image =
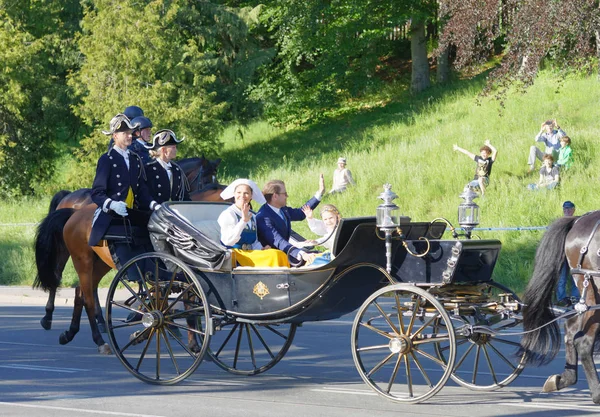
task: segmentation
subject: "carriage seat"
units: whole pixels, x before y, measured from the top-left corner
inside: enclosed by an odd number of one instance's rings
[[[207,237],[216,243],[220,243],[220,227],[217,220],[219,216],[230,204],[228,203],[181,203],[177,204],[170,204],[169,208],[179,216],[190,224],[196,229],[200,231]]]

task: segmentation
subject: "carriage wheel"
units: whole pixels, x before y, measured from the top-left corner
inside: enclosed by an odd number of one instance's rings
[[[212,324],[210,312],[205,294],[196,277],[188,266],[171,255],[160,253],[147,253],[132,259],[117,273],[109,289],[106,309],[109,339],[113,351],[129,372],[144,382],[163,385],[171,385],[181,381],[193,373],[202,361],[210,342],[210,329],[206,329],[206,323]],[[196,350],[189,349],[188,342],[196,335],[200,336],[201,343]],[[129,280],[133,278],[139,278],[140,290],[137,283]],[[205,323],[200,328],[197,323]]]
[[[486,298],[485,302],[481,303],[469,311],[461,311],[460,315],[452,316],[456,333],[456,361],[451,378],[460,385],[476,391],[493,391],[508,385],[517,378],[524,368],[525,360],[525,355],[516,355],[521,335],[517,334],[489,334],[494,332],[519,333],[515,328],[522,322],[521,317],[511,312],[510,307],[521,303],[518,296],[509,289],[495,282],[491,282],[486,284],[482,291]],[[443,342],[436,345],[438,357],[446,362],[449,347],[448,343]],[[486,330],[478,331],[470,326],[485,326]]]
[[[283,323],[279,324],[260,324],[244,322],[234,319],[226,322],[223,318],[219,324],[218,313],[213,313],[215,317],[216,329],[211,338],[210,348],[208,354],[213,362],[223,369],[233,374],[250,376],[265,372],[271,368],[283,358],[292,344],[298,324]]]
[[[450,376],[455,357],[455,337],[452,324],[448,315],[441,304],[431,294],[420,288],[403,284],[397,284],[380,289],[369,297],[360,308],[355,318],[352,330],[352,353],[356,367],[365,383],[380,395],[396,402],[415,403],[424,401],[436,394],[445,384]],[[443,342],[448,343],[447,362],[440,360],[436,355],[435,346]],[[440,333],[436,323],[444,323],[445,327]]]

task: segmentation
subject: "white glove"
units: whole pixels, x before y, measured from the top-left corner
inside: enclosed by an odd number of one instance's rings
[[[127,210],[127,206],[125,202],[119,201],[111,201],[109,208],[119,215],[124,217],[128,215]]]
[[[160,204],[156,204],[154,207],[154,211],[159,210],[157,209],[161,208],[161,205]]]

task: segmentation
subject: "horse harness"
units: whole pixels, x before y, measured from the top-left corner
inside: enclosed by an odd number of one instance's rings
[[[595,277],[600,277],[600,271],[598,270],[583,269],[582,264],[583,260],[589,249],[589,247],[600,225],[600,219],[595,224],[585,244],[580,248],[578,261],[575,268],[570,268],[571,275],[576,274],[583,275],[584,279],[583,284],[583,290],[582,290],[579,302],[575,304],[574,308],[577,313],[581,314],[589,310],[590,308],[585,302],[586,295],[590,284],[590,280]],[[600,258],[600,247],[595,254]],[[576,224],[585,215],[575,221]]]

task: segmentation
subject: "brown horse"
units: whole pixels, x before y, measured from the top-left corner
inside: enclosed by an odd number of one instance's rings
[[[552,295],[557,283],[562,265],[567,260],[582,297],[571,317],[565,323],[565,346],[566,364],[563,374],[550,376],[542,388],[544,392],[558,391],[577,382],[578,359],[581,361],[588,383],[593,402],[600,405],[600,385],[593,357],[595,351],[600,351],[600,340],[598,336],[600,328],[600,311],[595,309],[600,301],[600,211],[595,211],[580,217],[561,217],[548,228],[539,245],[536,253],[534,272],[524,295],[523,326],[526,333],[521,342],[522,350],[527,353],[527,362],[535,364],[546,364],[555,357],[560,347],[560,333],[552,305]]]
[[[185,173],[190,185],[190,196],[193,201],[222,201],[219,194],[226,186],[217,183],[217,170],[221,160],[220,158],[210,161],[203,156],[200,158],[196,157],[183,159],[177,162]],[[69,253],[63,245],[55,248],[57,261],[54,266],[53,275],[44,277],[42,282],[39,274],[35,277],[33,288],[41,288],[49,293],[44,316],[40,322],[43,328],[47,330],[51,329],[57,289],[60,287],[63,272],[69,259]],[[69,208],[78,210],[92,203],[90,188],[84,188],[71,192],[62,190],[55,194],[50,202],[49,214],[59,209]],[[96,308],[96,318],[101,332],[107,332],[97,292],[95,290]],[[103,252],[108,253],[106,247]]]
[[[92,328],[94,340],[101,350],[105,350],[104,341],[94,333],[94,329],[105,331],[105,324],[97,294],[97,287],[100,280],[114,265],[107,246],[91,248],[87,244],[89,237],[88,223],[91,231],[91,221],[96,205],[91,202],[91,189],[81,189],[70,193],[64,190],[59,192],[53,197],[47,217],[40,223],[35,240],[37,275],[34,282],[34,288],[40,287],[49,293],[45,316],[41,320],[42,327],[47,330],[51,328],[56,292],[60,285],[63,271],[70,256],[73,260],[73,264],[80,279],[80,285],[76,289],[75,306],[72,323],[69,331],[63,333],[59,340],[62,345],[72,340],[79,329],[80,317],[84,302],[90,323],[94,322]],[[186,168],[202,172],[200,178],[209,177],[216,182],[216,169],[221,160],[207,161],[203,158],[190,158],[182,161]],[[192,201],[223,201],[220,197],[220,191],[226,187],[219,184],[209,184],[204,186],[205,190],[196,190],[190,193]],[[92,319],[88,310],[88,304],[94,306],[96,319]],[[92,296],[86,293],[90,285],[92,286]],[[80,215],[74,215],[75,211],[85,211]],[[196,185],[204,183],[196,181]]]
[[[97,290],[100,280],[115,266],[107,246],[93,247],[88,245],[96,204],[90,204],[78,210],[71,208],[59,209],[51,213],[40,223],[35,241],[36,264],[38,273],[37,280],[42,288],[55,290],[58,284],[55,272],[60,269],[58,263],[64,261],[64,253],[72,258],[73,264],[79,278],[79,285],[75,290],[74,308],[71,325],[68,330],[62,333],[59,338],[59,344],[67,344],[73,339],[80,329],[81,312],[84,307],[89,320],[92,332],[92,337],[97,346],[100,353],[111,354],[110,349],[103,339],[95,317],[95,312],[99,303],[97,299]]]

